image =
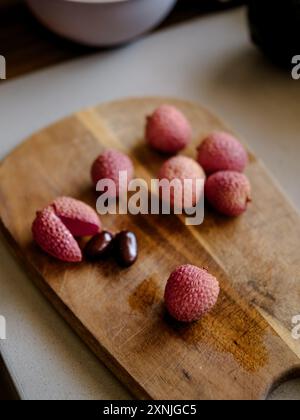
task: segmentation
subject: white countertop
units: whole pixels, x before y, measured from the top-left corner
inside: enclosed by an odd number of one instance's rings
[[[166,95],[182,97],[200,102],[213,110],[226,120],[264,161],[296,207],[300,210],[299,178],[300,134],[300,83],[268,64],[249,42],[245,20],[245,10],[241,9],[194,20],[153,34],[125,48],[106,52],[101,52],[17,79],[0,84],[0,159],[32,132],[80,108],[125,96],[156,95]],[[126,399],[130,397],[127,391],[102,365],[76,336],[32,284],[29,278],[8,251],[5,241],[0,240],[0,314],[7,318],[7,341],[0,341],[0,350],[23,399]],[[275,397],[300,399],[300,380],[285,386]]]

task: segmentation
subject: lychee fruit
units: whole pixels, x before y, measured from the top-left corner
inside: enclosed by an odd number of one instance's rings
[[[100,220],[97,214],[93,208],[81,201],[68,197],[59,197],[51,204],[54,210],[56,215],[61,219],[63,223],[73,236],[77,237],[90,236],[96,235],[101,229],[101,225]]]
[[[133,164],[131,160],[127,155],[115,150],[109,149],[102,153],[94,162],[92,166],[91,173],[92,180],[95,186],[97,185],[98,181],[106,179],[112,180],[115,185],[115,192],[114,196],[118,197],[120,192],[121,194],[127,192],[128,183],[132,180],[134,172],[134,168]],[[120,184],[119,176],[120,172],[127,172],[127,185]]]
[[[37,216],[33,223],[32,228],[33,237],[37,244],[47,253],[60,260],[67,262],[80,262],[82,259],[82,253],[77,242],[71,233],[61,220],[55,213],[53,208],[50,206],[39,212],[37,212]]]
[[[162,105],[147,119],[146,130],[145,134],[147,143],[153,148],[160,152],[168,154],[175,154],[186,147],[192,141],[192,129],[190,124],[184,115],[179,110],[172,106],[168,105]]]
[[[251,200],[251,184],[247,177],[242,173],[230,171],[221,171],[210,176],[207,180],[205,186],[205,197],[215,210],[224,215],[229,216],[238,216],[246,211],[248,204]]]
[[[187,207],[192,207],[199,202],[204,190],[205,174],[201,166],[193,159],[183,156],[175,156],[166,161],[161,168],[158,175],[160,180],[166,180],[170,182],[175,182],[173,187],[169,190],[161,188],[161,198],[165,201],[170,202],[172,206],[187,208],[186,203],[189,201],[191,205]]]
[[[239,172],[243,172],[248,162],[248,155],[242,144],[234,137],[228,133],[220,132],[214,132],[205,139],[200,145],[197,150],[198,152],[197,160],[208,175],[220,171],[229,170]]]
[[[184,265],[177,268],[170,276],[166,285],[164,298],[167,309],[170,315],[177,320],[181,322],[192,322],[198,320],[213,308],[217,302],[220,291],[219,281],[205,270],[192,265]]]

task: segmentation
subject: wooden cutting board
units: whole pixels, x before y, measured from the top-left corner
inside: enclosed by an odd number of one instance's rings
[[[247,171],[253,186],[253,203],[246,214],[236,219],[223,218],[207,210],[204,225],[196,227],[186,227],[181,218],[174,216],[104,216],[103,220],[105,227],[110,230],[131,229],[136,232],[140,246],[139,262],[129,269],[121,269],[112,261],[96,264],[83,263],[79,265],[65,264],[48,257],[32,242],[31,226],[36,210],[42,208],[58,196],[66,195],[81,199],[95,206],[96,197],[90,182],[90,166],[97,155],[108,146],[128,152],[135,162],[137,176],[148,179],[155,176],[164,159],[146,146],[143,140],[145,118],[156,106],[166,102],[173,104],[184,112],[193,126],[195,142],[185,153],[190,156],[195,156],[195,146],[209,131],[227,128],[216,117],[198,105],[178,100],[157,98],[127,100],[103,105],[80,112],[32,136],[3,161],[0,168],[0,214],[3,228],[15,251],[21,258],[38,286],[63,316],[97,355],[129,388],[138,398],[165,399],[260,399],[265,397],[271,388],[288,375],[299,373],[300,344],[291,335],[291,318],[300,313],[300,217],[275,185],[260,162],[253,155]],[[185,325],[172,321],[165,311],[162,298],[165,284],[170,272],[184,262],[207,267],[221,281],[222,291],[219,301],[213,312],[196,323]]]

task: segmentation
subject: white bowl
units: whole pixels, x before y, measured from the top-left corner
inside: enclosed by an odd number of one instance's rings
[[[39,20],[50,29],[60,35],[77,42],[92,46],[111,46],[121,44],[131,40],[153,28],[163,20],[171,10],[177,0],[27,0],[28,5]]]

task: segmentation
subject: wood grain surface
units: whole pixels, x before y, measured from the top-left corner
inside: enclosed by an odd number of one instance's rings
[[[135,160],[136,176],[150,180],[157,172],[164,159],[146,146],[143,139],[145,118],[159,104],[167,102],[173,104],[183,111],[193,126],[195,143],[184,152],[189,156],[195,156],[195,144],[208,133],[217,129],[228,129],[216,117],[201,107],[184,101],[162,98],[126,99],[80,112],[32,136],[0,164],[0,215],[3,228],[15,252],[22,260],[38,286],[69,323],[97,355],[130,389],[138,398],[166,399],[262,399],[279,380],[299,373],[300,342],[292,340],[290,319],[299,312],[300,292],[299,269],[300,222],[299,216],[276,186],[262,165],[252,154],[247,172],[253,185],[253,203],[246,214],[236,219],[223,218],[207,209],[204,224],[198,227],[186,227],[182,218],[174,216],[104,216],[103,221],[106,228],[115,231],[125,228],[133,230],[137,235],[140,246],[139,260],[132,268],[123,270],[117,267],[113,260],[98,264],[83,263],[78,265],[60,263],[44,254],[32,241],[31,226],[36,210],[42,208],[58,196],[67,195],[81,199],[95,206],[96,196],[90,182],[90,166],[97,154],[107,147],[114,147],[127,152]],[[195,324],[183,325],[172,320],[166,313],[162,299],[165,284],[170,272],[184,262],[206,267],[220,280],[222,291],[219,301],[213,312]]]

